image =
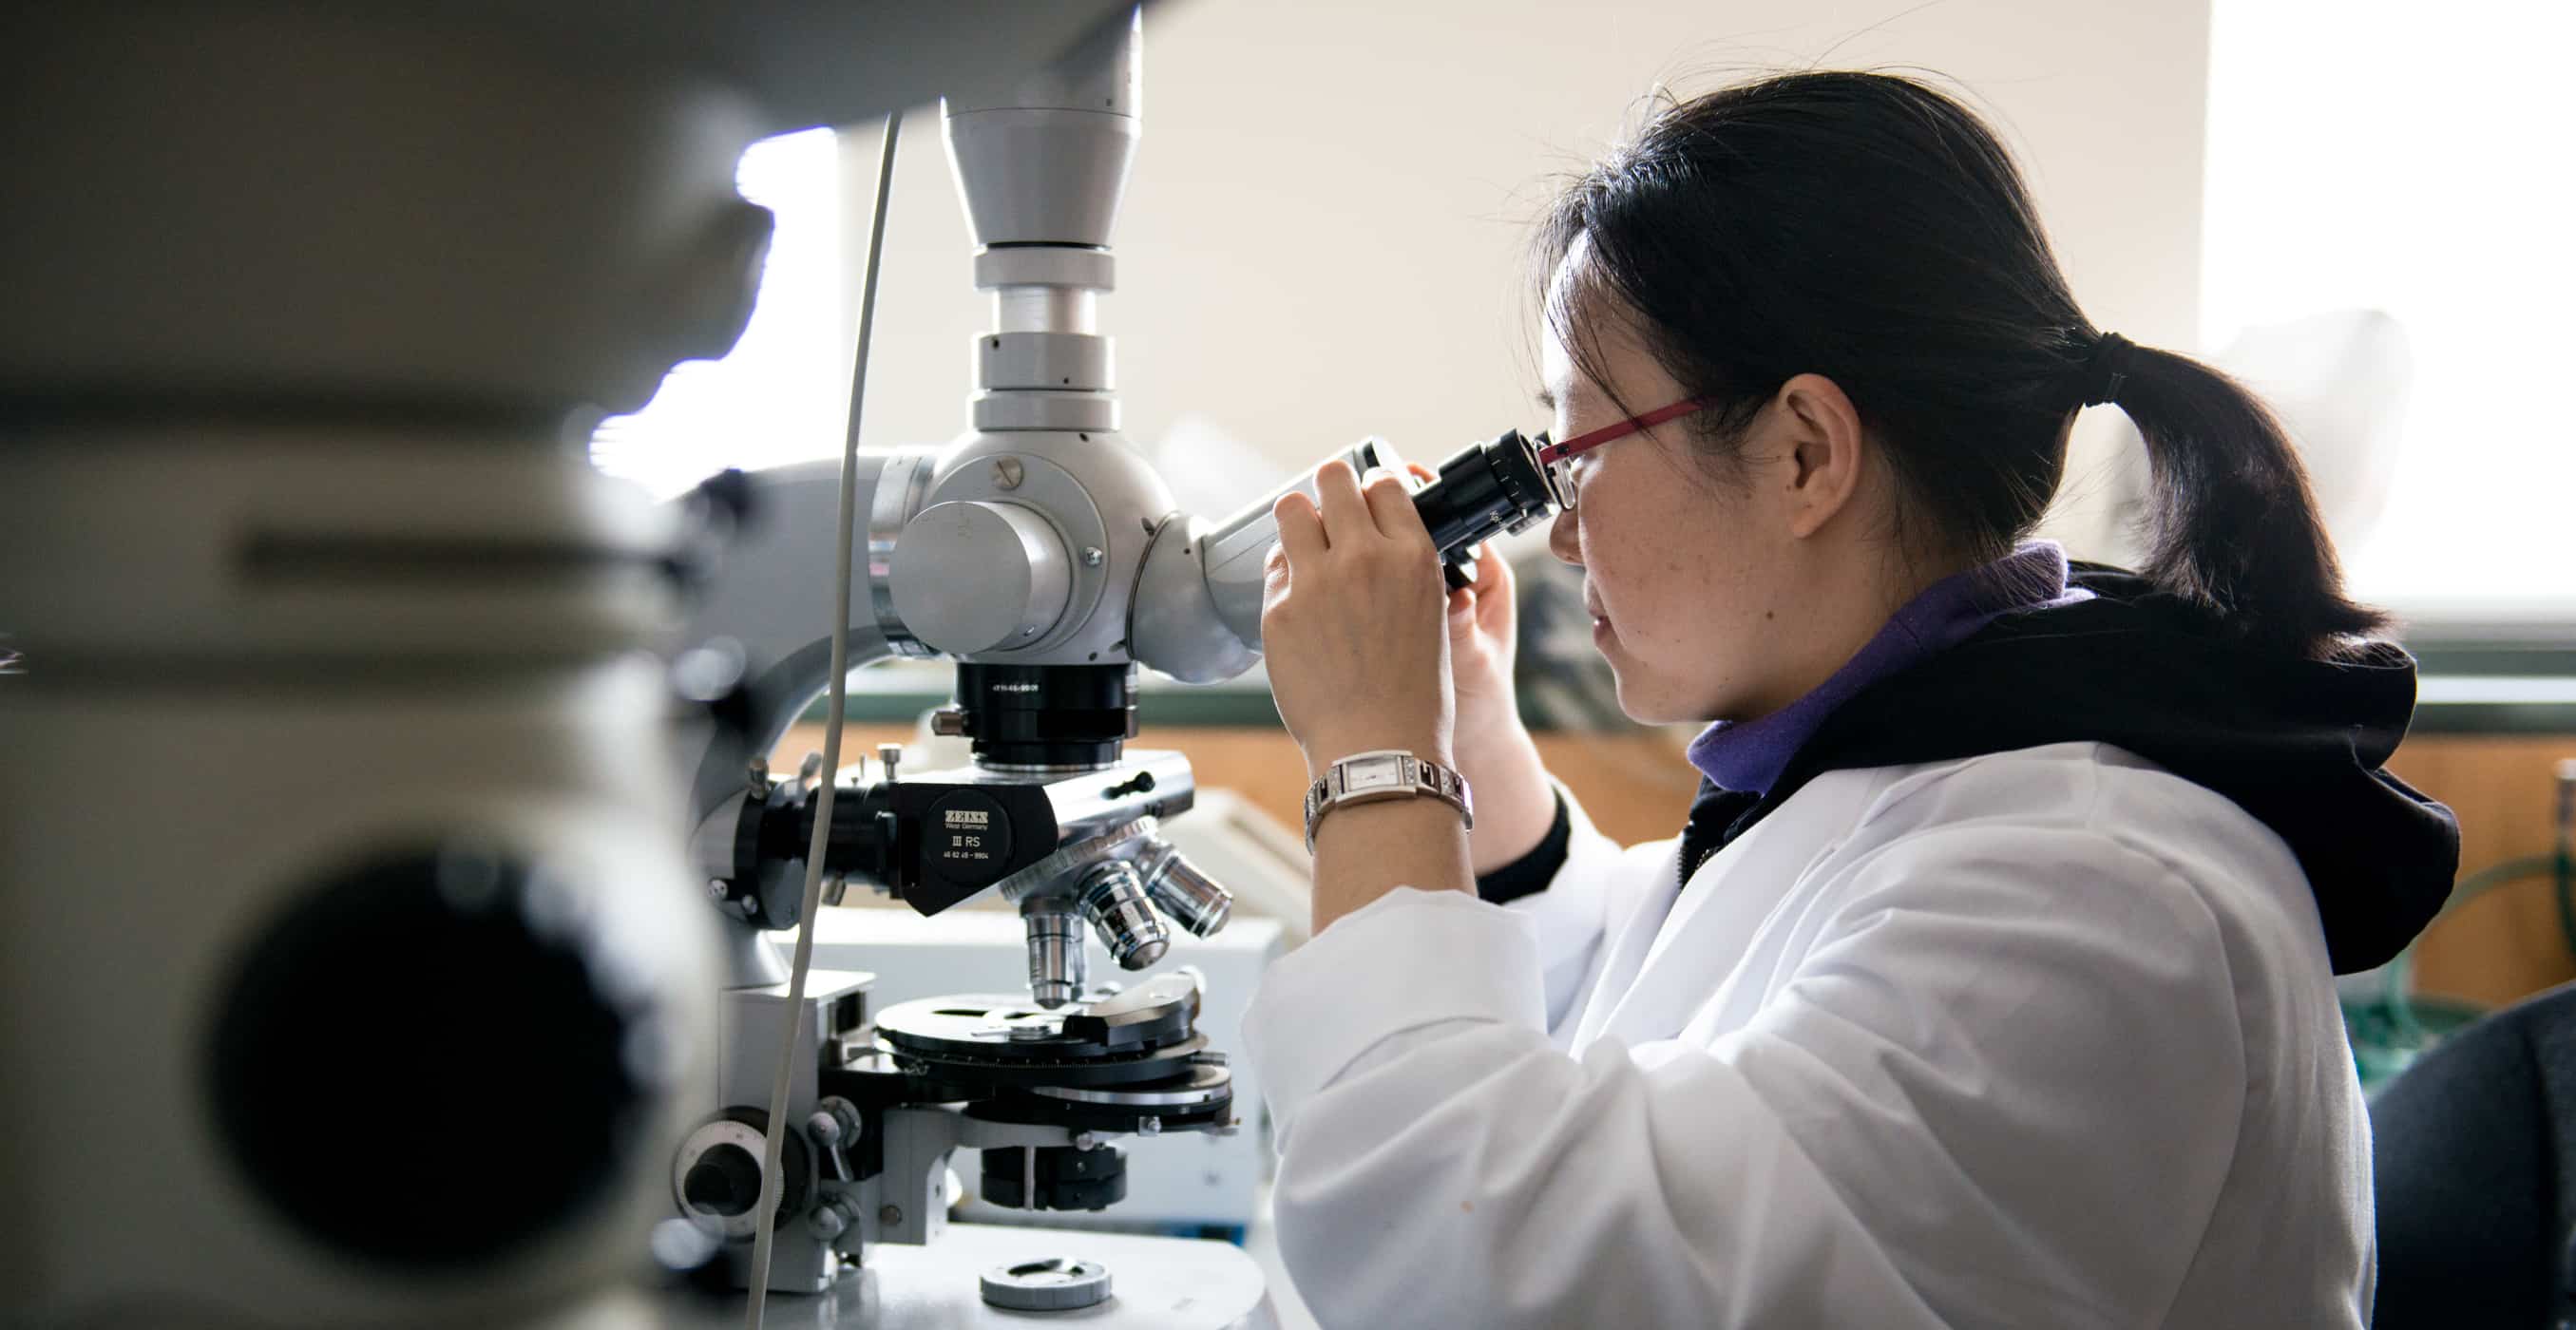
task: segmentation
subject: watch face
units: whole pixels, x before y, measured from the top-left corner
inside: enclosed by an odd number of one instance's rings
[[[1350,793],[1403,787],[1406,783],[1401,759],[1390,756],[1354,761],[1344,764],[1342,787],[1345,792]]]

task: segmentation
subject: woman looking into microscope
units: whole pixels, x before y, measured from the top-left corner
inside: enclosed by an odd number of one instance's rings
[[[1567,494],[1549,549],[1582,569],[1597,642],[1632,718],[1706,724],[1689,755],[1706,780],[1679,839],[1621,850],[1547,776],[1513,706],[1511,579],[1498,560],[1446,604],[1428,539],[1398,479],[1324,468],[1317,502],[1283,498],[1263,626],[1276,700],[1316,779],[1393,750],[1464,774],[1474,826],[1439,797],[1327,801],[1315,819],[1315,940],[1273,968],[1247,1024],[1283,1151],[1276,1208],[1287,1267],[1327,1325],[2365,1325],[2374,1269],[2367,1126],[2330,975],[2384,961],[2429,919],[2450,885],[2457,837],[2448,812],[2380,769],[2412,712],[2413,666],[2348,599],[2292,448],[2262,405],[2216,372],[2093,327],[2068,290],[2013,164],[1987,127],[1947,96],[1904,78],[1819,72],[1771,79],[1670,106],[1562,194],[1542,230],[1544,383]],[[2078,566],[2027,536],[2057,488],[2075,411],[2107,402],[2138,423],[2155,477],[2153,552],[2137,573]]]

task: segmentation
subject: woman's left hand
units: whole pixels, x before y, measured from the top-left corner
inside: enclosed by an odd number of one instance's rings
[[[1280,538],[1266,565],[1262,632],[1269,677],[1281,716],[1305,753],[1311,777],[1319,777],[1332,762],[1365,750],[1399,749],[1452,766],[1453,696],[1447,657],[1446,590],[1437,553],[1400,477],[1374,471],[1364,487],[1346,461],[1325,462],[1315,477],[1321,506],[1292,491],[1273,506]]]

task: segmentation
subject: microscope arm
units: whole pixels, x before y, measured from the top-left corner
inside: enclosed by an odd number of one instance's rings
[[[721,706],[718,722],[689,753],[691,817],[698,823],[742,793],[748,760],[770,753],[799,715],[828,689],[830,670],[829,610],[834,594],[833,533],[837,530],[838,462],[817,460],[742,475],[745,527],[701,590],[684,639],[694,647],[716,648],[740,663],[737,691]],[[847,658],[854,671],[898,653],[878,615],[871,590],[884,584],[875,522],[869,522],[861,551],[865,575],[853,579],[849,603]],[[861,452],[856,456],[857,513],[873,515],[879,478],[893,459],[899,475],[927,475],[914,455]]]

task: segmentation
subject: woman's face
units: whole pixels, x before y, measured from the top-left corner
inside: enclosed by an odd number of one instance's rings
[[[1785,440],[1773,440],[1775,407],[1756,418],[1737,458],[1721,465],[1693,445],[1689,417],[1601,445],[1574,461],[1576,506],[1556,517],[1548,542],[1555,556],[1582,569],[1595,644],[1612,666],[1623,711],[1643,723],[1753,718],[1786,705],[1815,681],[1797,678],[1799,551],[1776,504],[1765,503],[1764,475],[1776,466]],[[1553,329],[1542,329],[1542,376],[1555,413],[1553,437],[1564,440],[1689,396],[1615,320],[1581,328],[1578,335],[1595,339],[1606,384],[1587,379]]]

